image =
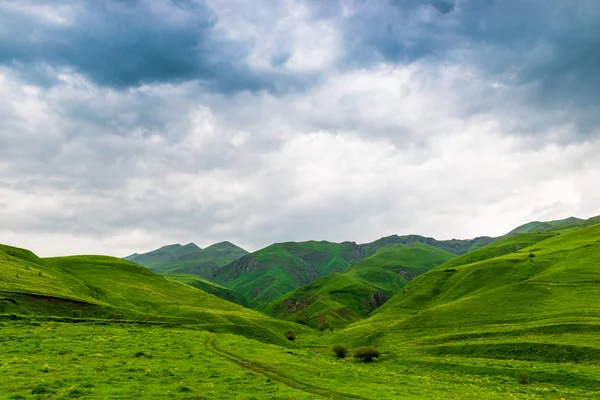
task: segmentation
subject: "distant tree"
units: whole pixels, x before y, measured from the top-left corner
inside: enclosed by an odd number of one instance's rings
[[[337,357],[340,358],[345,358],[347,353],[347,348],[341,345],[337,345],[333,347],[333,350]]]
[[[287,331],[285,334],[286,339],[291,340],[289,341],[294,341],[296,339],[296,335],[293,331],[289,330],[291,331]]]
[[[516,377],[519,384],[528,384],[528,379],[527,374],[523,371],[519,371],[516,373]]]
[[[354,357],[358,359],[360,359],[366,362],[371,362],[375,358],[379,357],[380,356],[380,352],[375,347],[369,346],[367,347],[361,347],[354,350]]]
[[[532,258],[536,257],[535,256],[535,255],[532,251],[530,254],[529,252],[529,257]]]

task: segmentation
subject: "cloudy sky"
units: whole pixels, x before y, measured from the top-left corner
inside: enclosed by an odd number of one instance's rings
[[[596,0],[457,0],[239,1],[235,0],[47,1],[0,1],[0,242],[28,248],[42,255],[101,253],[122,256],[176,242],[195,242],[202,247],[226,239],[253,250],[275,242],[308,239],[367,242],[386,235],[416,233],[443,239],[503,234],[525,221],[600,215],[600,3]]]

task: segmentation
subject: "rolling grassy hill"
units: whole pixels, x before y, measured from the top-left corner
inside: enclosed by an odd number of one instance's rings
[[[561,352],[587,351],[579,341],[578,332],[600,332],[600,224],[585,228],[510,236],[478,250],[479,256],[467,255],[452,260],[420,276],[407,285],[406,290],[394,296],[371,317],[353,324],[345,331],[353,340],[377,343],[388,343],[401,337],[440,336],[431,343],[444,343],[443,347],[432,346],[429,351],[438,354],[469,354],[474,357],[486,354],[501,358],[545,357],[549,362]],[[596,341],[590,352],[597,351],[600,363],[600,342]],[[465,343],[480,340],[482,344],[468,348]],[[532,335],[532,343],[523,343],[522,336]],[[544,356],[544,347],[554,349]]]
[[[342,271],[354,262],[374,254],[380,249],[392,245],[404,245],[423,244],[440,250],[446,253],[461,254],[493,242],[493,238],[483,237],[467,240],[451,240],[441,241],[417,235],[398,236],[394,235],[368,243],[359,245],[353,242],[333,243],[324,241],[292,242],[274,244],[258,251],[240,258],[230,264],[215,272],[213,278],[217,282],[240,293],[249,299],[256,307],[260,307],[303,285],[309,284],[319,278],[329,274]]]
[[[154,273],[145,268],[126,260],[103,256],[76,256],[41,259],[29,251],[8,246],[0,246],[0,315],[48,316],[81,319],[103,319],[194,324],[211,331],[228,331],[239,332],[265,340],[284,342],[282,332],[293,327],[287,322],[275,320],[260,313],[229,302],[190,286]]]
[[[344,269],[354,261],[362,257],[361,248],[354,242],[334,243],[323,241],[311,241],[307,242],[291,242],[274,244],[258,251],[244,256],[215,272],[214,281],[240,293],[256,305],[270,301],[298,287],[311,282],[320,277]]]
[[[230,289],[216,283],[207,278],[194,274],[174,273],[172,274],[164,274],[165,277],[188,285],[197,288],[221,298],[247,307],[250,302],[240,294]]]
[[[452,253],[417,242],[410,244],[391,244],[378,248],[375,253],[354,263],[343,272],[331,274],[316,280],[285,295],[261,309],[273,316],[302,323],[312,327],[319,327],[323,328],[344,326],[365,316],[370,312],[380,306],[415,277],[454,257]]]
[[[206,277],[211,279],[218,269],[247,254],[247,251],[229,242],[226,241],[214,244],[204,249],[202,249],[193,243],[183,246],[179,244],[165,246],[151,252],[142,254],[135,253],[123,259],[131,261],[148,268],[157,273],[189,273]]]
[[[332,332],[320,332],[248,310],[122,260],[107,257],[87,256],[42,259],[25,250],[0,245],[0,314],[61,315],[62,319],[0,317],[0,368],[5,378],[0,388],[1,398],[188,398],[325,399],[336,398],[383,399],[413,398],[542,399],[591,399],[600,397],[600,225],[507,237],[463,255],[419,275],[369,317]],[[382,246],[337,276],[378,282],[380,286],[393,287],[387,272],[395,273],[402,244]],[[357,345],[376,345],[382,356],[368,364],[350,357]],[[332,351],[332,345],[347,345],[349,358],[337,359]],[[281,337],[286,328],[298,333],[294,345]],[[434,251],[419,242],[405,245],[409,248]],[[431,267],[424,263],[413,272],[419,273]],[[423,258],[407,257],[407,265]],[[180,280],[193,278],[184,274]]]
[[[556,231],[577,228],[582,228],[594,225],[600,223],[600,216],[596,216],[585,220],[580,218],[572,217],[560,220],[548,221],[545,222],[535,221],[519,226],[504,236],[509,236],[517,234],[526,233]]]
[[[432,247],[436,248],[458,255],[463,254],[481,247],[493,242],[496,238],[486,237],[479,237],[472,239],[467,239],[437,240],[433,238],[416,235],[405,235],[401,236],[395,235],[391,235],[377,240],[373,242],[360,245],[365,256],[373,254],[380,248],[392,244],[400,244],[409,245],[415,243],[422,243]]]

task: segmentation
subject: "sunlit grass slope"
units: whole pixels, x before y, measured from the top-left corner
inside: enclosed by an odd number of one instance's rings
[[[165,277],[188,285],[197,288],[221,298],[232,302],[246,306],[248,305],[248,300],[238,293],[230,289],[216,283],[205,277],[193,274],[177,273],[170,274],[164,274]]]
[[[325,275],[342,270],[362,256],[360,247],[355,243],[350,242],[338,243],[310,241],[308,242],[291,242],[274,244],[258,251],[242,257],[219,270],[215,274],[215,281],[242,294],[256,305],[270,301],[286,293]]]
[[[210,333],[189,327],[174,327],[96,323],[68,323],[0,320],[0,374],[2,378],[0,398],[5,399],[227,399],[284,400],[351,399],[385,400],[408,399],[544,399],[597,399],[600,395],[600,367],[589,361],[559,363],[428,354],[431,339],[416,337],[410,342],[403,337],[391,346],[381,347],[382,355],[377,361],[370,363],[359,362],[351,357],[337,359],[329,346],[290,348],[259,342],[234,335]],[[515,376],[519,370],[526,375],[528,384],[519,384]],[[306,346],[311,338],[300,334],[297,341]],[[324,341],[335,334],[323,333],[317,339]],[[594,332],[587,332],[582,337],[590,337]]]
[[[265,340],[280,342],[284,340],[282,332],[288,329],[303,329],[282,321],[275,320],[265,315],[232,303],[185,284],[158,275],[139,265],[117,258],[101,256],[78,256],[41,259],[25,250],[2,246],[0,250],[0,314],[11,314],[27,316],[50,316],[74,318],[91,318],[132,320],[144,322],[159,322],[196,324],[208,330],[238,332]]]
[[[519,332],[536,332],[545,335],[542,342],[551,347],[553,342],[551,335],[560,331],[559,351],[578,351],[564,346],[584,345],[577,332],[597,332],[600,322],[600,224],[586,228],[543,234],[529,234],[506,238],[480,250],[494,252],[499,248],[508,249],[502,244],[519,242],[531,244],[493,258],[477,257],[474,262],[458,265],[459,259],[452,260],[420,276],[407,285],[406,290],[394,296],[370,318],[350,326],[344,333],[355,340],[385,343],[403,337],[412,337],[426,335],[471,335],[475,338],[486,337],[499,343],[472,348],[467,352],[462,347],[432,350],[438,351],[475,354],[489,352],[499,357],[504,349],[507,357],[519,357],[518,351],[528,349],[523,354],[541,351],[541,343],[528,344],[519,342]],[[591,347],[600,351],[600,341],[596,340]]]
[[[379,248],[374,255],[357,261],[343,272],[331,274],[316,280],[285,295],[266,306],[264,310],[271,315],[315,327],[327,328],[344,326],[365,316],[370,312],[380,306],[415,277],[456,256],[451,253],[422,243],[416,242],[409,245],[399,244],[392,244]]]
[[[600,216],[596,216],[585,220],[574,217],[565,218],[567,219],[541,222],[543,221],[535,221],[524,224],[516,228],[504,236],[508,236],[516,234],[540,232],[555,231],[577,228],[582,228],[594,225],[600,223]]]

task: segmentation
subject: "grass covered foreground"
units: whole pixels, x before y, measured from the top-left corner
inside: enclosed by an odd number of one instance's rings
[[[53,399],[76,398],[104,399],[153,398],[212,399],[232,398],[249,399],[451,399],[600,399],[600,224],[586,227],[508,236],[437,266],[409,264],[426,270],[368,316],[340,329],[322,332],[288,321],[277,319],[219,298],[126,261],[108,257],[86,256],[41,259],[26,250],[0,245],[0,399]],[[332,278],[346,274],[386,284],[388,272],[405,273],[406,269],[396,270],[398,257],[382,250]],[[355,358],[357,347],[372,346],[379,357],[370,363]],[[348,349],[346,358],[338,358],[332,349],[337,346]]]
[[[166,327],[144,324],[93,323],[66,323],[38,320],[4,320],[0,321],[0,340],[0,397],[8,399],[53,399],[76,398],[99,399],[155,398],[208,399],[361,399],[427,398],[432,399],[465,398],[499,399],[598,398],[600,394],[600,366],[598,358],[590,357],[577,363],[504,359],[466,352],[460,355],[435,351],[443,344],[470,346],[490,342],[490,338],[458,338],[449,336],[406,338],[393,346],[382,348],[382,357],[370,364],[350,358],[338,359],[324,342],[334,340],[335,334],[300,334],[295,342],[283,347],[254,341],[235,335],[210,333],[187,327]],[[558,333],[530,331],[522,335],[529,341],[546,341]],[[589,341],[598,335],[596,331],[581,332],[582,340]],[[519,383],[524,375],[527,383]]]

